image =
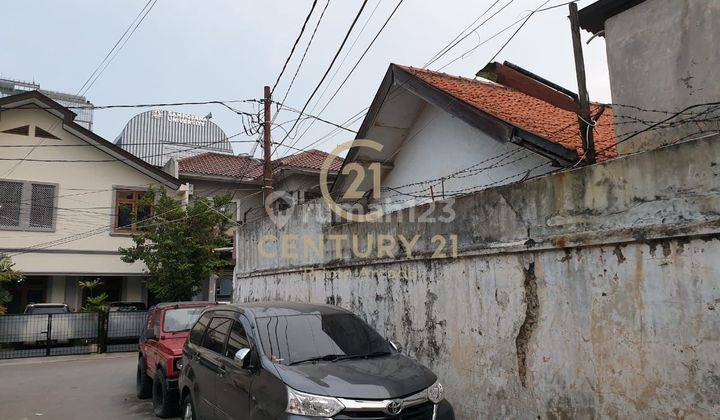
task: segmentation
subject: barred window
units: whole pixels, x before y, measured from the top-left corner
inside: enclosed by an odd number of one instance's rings
[[[51,231],[55,229],[56,197],[57,184],[35,183],[28,181],[22,181],[0,180],[0,229],[11,230],[32,230]]]
[[[35,228],[52,228],[53,226],[54,207],[55,197],[55,185],[39,184],[32,184],[31,199],[29,222],[29,226]]]
[[[13,227],[20,227],[20,215],[23,185],[25,185],[21,182],[0,181],[0,226]]]

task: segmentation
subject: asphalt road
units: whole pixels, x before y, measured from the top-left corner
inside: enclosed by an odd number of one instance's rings
[[[105,355],[71,356],[8,360],[0,361],[0,419],[6,420],[55,419],[157,419],[152,413],[152,403],[148,400],[138,400],[134,394],[135,388],[136,354],[131,353]]]

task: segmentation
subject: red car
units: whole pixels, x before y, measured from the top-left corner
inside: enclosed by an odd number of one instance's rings
[[[175,415],[179,404],[178,397],[178,379],[182,366],[182,350],[190,330],[204,309],[217,303],[205,302],[178,302],[176,303],[161,303],[149,309],[147,322],[140,337],[137,373],[136,388],[138,398],[148,398],[152,396],[154,412],[158,417],[169,417]]]

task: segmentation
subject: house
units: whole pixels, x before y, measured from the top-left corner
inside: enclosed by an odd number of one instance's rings
[[[180,180],[149,164],[78,124],[74,112],[37,90],[0,98],[0,149],[0,253],[10,256],[17,269],[26,275],[25,282],[11,290],[13,301],[8,305],[9,312],[20,312],[26,304],[43,302],[66,303],[77,310],[84,302],[87,294],[78,285],[79,281],[99,278],[104,282],[100,291],[108,293],[110,301],[147,301],[148,295],[144,282],[144,267],[142,263],[129,264],[121,261],[118,248],[132,245],[131,235],[136,231],[131,216],[137,209],[138,201],[148,188],[161,188],[177,192],[181,185]]]
[[[247,155],[231,155],[223,153],[206,152],[179,160],[170,159],[163,168],[182,182],[190,200],[196,197],[211,197],[228,195],[232,197],[233,208],[229,211],[235,214],[236,223],[240,225],[266,217],[262,186],[263,161]],[[273,207],[278,211],[283,211],[295,205],[320,197],[319,174],[323,163],[328,156],[327,152],[311,149],[279,158],[272,162],[274,191],[287,193],[283,198],[274,202]],[[206,288],[205,284],[198,299],[221,300],[231,300],[233,272],[228,269],[209,281]],[[339,170],[343,160],[333,157],[327,177],[332,182]],[[234,262],[234,247],[229,247],[218,252],[225,252],[230,260]],[[234,228],[228,235],[234,238]]]
[[[572,93],[515,66],[494,63],[492,70],[498,80],[508,80],[515,88],[488,80],[472,79],[416,68],[391,64],[355,139],[370,139],[383,145],[380,151],[365,147],[352,146],[344,160],[343,168],[355,162],[368,170],[372,164],[381,166],[380,193],[373,191],[373,177],[365,176],[358,185],[358,192],[375,196],[374,202],[388,211],[533,177],[578,164],[584,152]],[[613,109],[594,103],[591,110],[598,123],[595,128],[595,139],[600,161],[614,157]],[[340,201],[356,179],[343,170],[332,187],[331,193]]]
[[[624,154],[639,152],[682,141],[718,133],[718,100],[720,96],[719,70],[717,64],[720,60],[720,32],[717,28],[720,17],[720,2],[713,0],[601,0],[579,10],[580,27],[605,39],[612,95],[616,117],[621,124],[616,125],[618,140],[617,153]]]

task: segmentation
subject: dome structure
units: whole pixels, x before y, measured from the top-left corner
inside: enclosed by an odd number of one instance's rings
[[[204,117],[172,111],[162,110],[151,110],[139,114],[130,119],[116,140],[117,145],[138,157],[155,166],[162,166],[172,157],[179,159],[207,152],[233,154],[232,148],[226,133],[208,117]]]

